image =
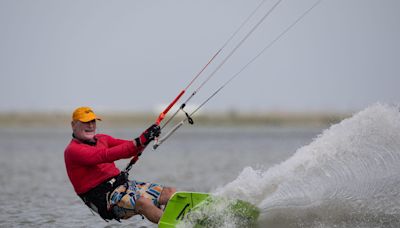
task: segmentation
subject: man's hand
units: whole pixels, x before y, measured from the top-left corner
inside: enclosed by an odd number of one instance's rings
[[[137,138],[135,140],[137,146],[146,146],[153,140],[160,135],[161,131],[160,125],[154,124],[147,129]]]

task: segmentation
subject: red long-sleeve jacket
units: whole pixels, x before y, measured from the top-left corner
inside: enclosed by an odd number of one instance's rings
[[[74,138],[66,148],[64,154],[65,164],[69,178],[77,194],[81,194],[86,192],[103,182],[119,174],[120,170],[115,165],[114,161],[121,159],[130,158],[136,156],[142,152],[144,148],[140,147],[136,147],[132,141],[117,139],[107,135],[101,134],[97,134],[96,137],[97,141],[96,145],[91,146],[80,141]]]

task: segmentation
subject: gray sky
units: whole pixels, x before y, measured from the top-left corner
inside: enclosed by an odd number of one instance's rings
[[[0,111],[21,110],[71,110],[77,106],[87,105],[104,110],[151,110],[158,105],[169,103],[187,84],[262,0],[204,0],[108,1],[0,0]],[[325,0],[243,72],[207,105],[208,109],[234,109],[250,111],[266,110],[313,111],[329,110],[337,111],[358,110],[377,102],[398,103],[400,99],[398,88],[400,84],[400,0]],[[198,104],[236,72],[309,7],[316,1],[308,0],[284,0],[279,6],[203,88],[191,102],[192,106]],[[224,51],[198,82],[201,83],[238,42],[275,1],[269,0],[257,16]]]

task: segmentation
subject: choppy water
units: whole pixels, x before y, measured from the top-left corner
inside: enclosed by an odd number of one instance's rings
[[[383,105],[375,105],[326,130],[315,128],[287,128],[271,127],[249,128],[213,128],[187,127],[164,144],[156,151],[147,150],[131,172],[131,176],[139,180],[153,181],[176,187],[180,190],[202,191],[235,198],[240,198],[254,203],[263,210],[259,223],[259,227],[400,227],[400,115],[397,108]],[[63,151],[70,139],[70,130],[66,122],[66,129],[0,129],[0,227],[157,227],[138,217],[120,223],[116,222],[107,223],[92,214],[74,193],[66,175],[63,158]],[[142,129],[98,129],[102,132],[123,138],[134,138]],[[127,159],[116,164],[122,168],[126,165]],[[233,226],[227,222],[226,227]]]

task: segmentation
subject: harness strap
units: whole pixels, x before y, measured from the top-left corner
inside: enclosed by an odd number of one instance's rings
[[[118,186],[122,185],[126,185],[128,181],[128,173],[122,172],[117,176],[112,178],[100,184],[94,188],[85,193],[78,195],[88,207],[97,213],[106,221],[114,219],[120,222],[120,219],[113,213],[112,206],[109,205],[109,199],[110,195]]]

